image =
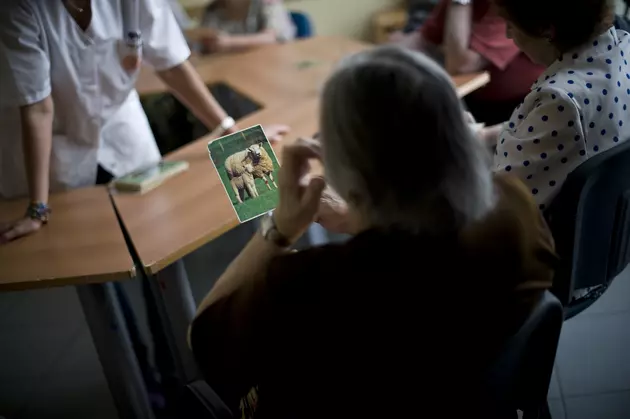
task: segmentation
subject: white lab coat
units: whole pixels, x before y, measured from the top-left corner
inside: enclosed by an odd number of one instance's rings
[[[22,149],[19,106],[36,103],[52,94],[55,110],[51,159],[51,191],[94,184],[98,163],[117,177],[158,161],[160,155],[134,86],[138,73],[127,73],[120,64],[124,53],[121,0],[92,0],[92,20],[87,30],[82,31],[59,0],[3,0],[0,9],[0,197],[24,196],[28,193]],[[159,71],[179,65],[189,57],[190,52],[168,4],[161,0],[139,0],[139,24],[143,38],[143,60]]]

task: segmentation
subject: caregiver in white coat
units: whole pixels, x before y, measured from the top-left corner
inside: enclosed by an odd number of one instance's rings
[[[0,243],[37,231],[47,221],[51,210],[48,206],[48,192],[95,184],[97,171],[119,176],[159,161],[160,155],[134,86],[138,75],[139,61],[129,61],[129,51],[123,38],[126,29],[123,21],[135,20],[142,38],[141,59],[153,67],[172,92],[211,130],[225,134],[236,130],[234,122],[214,99],[188,60],[190,51],[168,4],[163,0],[2,0],[0,7],[0,198],[30,196],[31,202],[23,218],[0,226]],[[136,5],[135,16],[128,16],[129,1]]]

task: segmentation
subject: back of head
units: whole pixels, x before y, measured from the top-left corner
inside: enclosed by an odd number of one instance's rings
[[[493,0],[494,4],[498,7],[500,14],[529,35],[536,38],[547,38],[562,53],[582,45],[592,37],[607,29],[612,25],[614,16],[614,6],[611,0],[530,0],[526,1],[520,0]]]
[[[321,127],[326,175],[329,181],[345,200],[358,207],[373,227],[399,227],[410,231],[438,230],[458,228],[485,215],[495,202],[487,152],[473,135],[464,120],[459,100],[448,76],[437,64],[421,53],[415,53],[396,47],[381,47],[348,57],[327,82],[323,93],[321,115]]]

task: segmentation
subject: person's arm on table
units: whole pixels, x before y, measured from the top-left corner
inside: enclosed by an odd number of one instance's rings
[[[43,100],[34,104],[21,107],[20,111],[24,156],[30,194],[31,201],[48,203],[50,157],[52,145],[52,134],[54,111],[54,104],[50,95]]]
[[[472,4],[463,5],[454,3],[451,3],[448,7],[444,30],[444,41],[445,67],[448,73],[453,75],[477,72],[483,70],[488,64],[487,60],[477,52],[470,48],[470,42],[472,27],[472,20],[473,8]]]
[[[143,57],[155,70],[159,76],[172,91],[179,100],[183,102],[203,124],[212,131],[220,125],[228,116],[221,106],[217,103],[188,59],[191,53],[187,43],[169,5],[161,0],[139,0],[140,24],[143,40]],[[224,131],[228,133],[237,131],[236,126]]]
[[[212,35],[203,37],[202,42],[206,51],[211,52],[234,52],[241,51],[261,46],[274,44],[278,42],[275,31],[269,29],[253,34],[234,35],[221,32],[216,32]]]
[[[30,202],[40,204],[48,204],[50,155],[52,142],[52,130],[54,110],[52,98],[49,96],[43,100],[34,104],[21,107],[20,110],[24,159],[30,194]],[[0,227],[0,243],[4,243],[39,230],[44,222],[26,215],[22,218],[5,226]]]
[[[0,92],[0,104],[9,108],[20,109],[21,138],[12,138],[6,132],[3,141],[22,142],[29,197],[32,202],[28,209],[28,214],[18,220],[0,226],[0,243],[8,241],[37,231],[46,217],[49,188],[49,172],[52,137],[53,113],[53,102],[51,97],[50,62],[41,28],[34,16],[30,2],[3,2],[0,12]]]
[[[159,76],[180,101],[184,103],[193,113],[211,132],[223,122],[229,116],[215,99],[205,85],[199,74],[187,59],[181,64],[170,69],[156,72]],[[278,142],[291,130],[288,126],[280,124],[265,125],[265,133],[271,142]],[[235,124],[222,132],[224,134],[230,134],[238,131],[239,127]]]
[[[180,101],[184,103],[199,120],[211,131],[222,123],[228,116],[221,106],[215,99],[210,92],[199,75],[190,62],[187,60],[181,64],[166,70],[156,72],[164,82]],[[234,126],[226,130],[225,133],[231,133],[239,131],[235,124]]]

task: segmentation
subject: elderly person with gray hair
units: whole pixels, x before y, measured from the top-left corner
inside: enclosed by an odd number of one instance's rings
[[[256,418],[402,417],[431,403],[446,412],[475,412],[481,372],[496,354],[503,341],[520,326],[539,295],[551,284],[555,256],[550,235],[528,191],[514,179],[492,176],[486,151],[470,131],[448,75],[424,55],[393,47],[383,47],[348,57],[324,85],[321,108],[321,143],[308,139],[284,147],[279,181],[280,202],[273,215],[261,221],[262,227],[205,298],[191,327],[190,344],[206,380],[232,409],[237,409],[239,399],[255,386],[258,393]],[[317,217],[321,196],[327,182],[348,204],[347,225],[353,236],[348,242],[291,253],[288,249]],[[322,159],[326,177],[309,177],[309,161]],[[466,388],[455,396],[462,404],[452,405],[453,389]]]

